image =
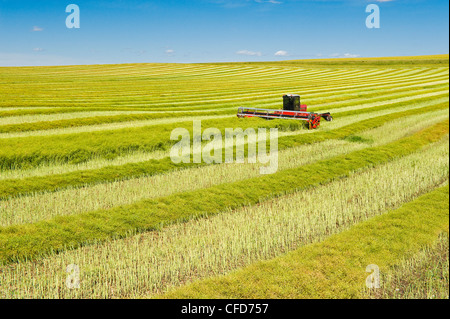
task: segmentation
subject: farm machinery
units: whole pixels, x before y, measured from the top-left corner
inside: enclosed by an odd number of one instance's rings
[[[307,121],[309,129],[316,129],[320,124],[321,117],[328,121],[332,121],[333,119],[329,112],[327,113],[321,113],[307,112],[307,105],[301,104],[300,101],[300,95],[287,94],[283,96],[283,110],[240,107],[239,106],[237,116],[240,118],[257,117],[264,118],[269,120],[274,119],[290,119]]]

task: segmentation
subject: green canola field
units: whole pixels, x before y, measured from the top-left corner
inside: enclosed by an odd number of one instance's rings
[[[312,60],[246,63],[170,64],[133,64],[45,67],[0,67],[0,298],[444,298],[449,299],[448,249],[449,227],[449,56],[442,55],[422,57]],[[260,174],[261,163],[248,160],[243,163],[174,163],[169,152],[176,141],[170,139],[172,130],[184,127],[193,139],[193,123],[199,119],[203,129],[214,127],[224,134],[228,128],[278,128],[278,170],[272,174]],[[333,122],[323,121],[317,130],[308,130],[302,122],[287,120],[240,119],[235,116],[239,106],[282,109],[282,94],[297,93],[312,112],[332,112]],[[372,273],[365,268],[376,265],[379,272],[379,286],[370,288],[366,284]],[[222,147],[220,156],[230,151]]]

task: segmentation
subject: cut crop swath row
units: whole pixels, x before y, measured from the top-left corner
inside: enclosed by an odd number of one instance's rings
[[[210,69],[213,72],[198,72],[192,73],[180,68],[175,68],[171,69],[171,64],[166,64],[164,73],[153,72],[143,65],[139,65],[139,69],[134,72],[128,70],[129,73],[122,73],[105,65],[105,70],[109,68],[110,75],[101,74],[97,74],[94,69],[89,69],[86,73],[74,75],[72,74],[58,74],[54,76],[47,76],[38,73],[38,68],[28,70],[27,77],[37,77],[47,81],[54,80],[59,82],[63,86],[70,86],[69,80],[74,81],[86,82],[89,84],[98,81],[99,76],[104,84],[117,85],[114,80],[120,79],[126,85],[130,85],[132,81],[139,80],[143,82],[148,82],[160,77],[165,80],[172,80],[170,79],[182,80],[187,78],[195,80],[197,79],[202,80],[202,79],[221,78],[228,76],[239,77],[244,77],[249,76],[253,78],[255,74],[266,74],[267,77],[280,76],[286,74],[305,76],[312,73],[330,73],[334,68],[324,69],[319,71],[309,68],[285,68],[281,67],[275,68],[260,66],[254,67],[231,65]],[[20,78],[19,72],[15,72],[10,74]],[[44,84],[32,83],[36,87],[42,86]],[[344,74],[351,71],[340,71]],[[393,72],[387,68],[385,72]],[[187,90],[196,90],[191,87]],[[340,76],[340,73],[335,76]],[[135,91],[138,88],[134,87]],[[117,91],[116,94],[121,94]]]
[[[0,125],[13,125],[29,123],[44,122],[77,119],[100,117],[105,117],[123,115],[131,115],[152,114],[154,115],[159,113],[157,112],[141,110],[139,111],[115,110],[110,110],[93,111],[88,108],[85,112],[76,111],[74,112],[64,112],[53,114],[54,113],[44,114],[36,114],[13,116],[9,116],[0,118]],[[20,111],[24,109],[16,109]],[[45,109],[48,110],[52,109]]]
[[[373,299],[449,299],[449,234],[448,229],[441,234],[436,242],[428,246],[410,258],[404,259],[396,266],[384,273],[380,274],[380,289],[367,289],[365,297]]]
[[[280,94],[265,98],[257,94],[245,101],[241,100],[234,102],[221,101],[220,106],[226,108],[231,107],[257,105],[263,106],[266,108],[275,108],[279,107],[279,95],[288,91],[301,91],[303,95],[307,97],[306,103],[314,107],[316,103],[320,103],[319,107],[324,105],[321,104],[334,103],[337,101],[341,101],[337,106],[354,105],[354,102],[348,103],[349,98],[340,98],[340,93],[345,93],[337,91],[334,93],[335,88],[327,86],[325,89],[317,89],[318,84],[315,83],[313,92],[317,92],[317,98],[314,98],[314,94],[310,94],[309,90],[305,89],[304,85],[300,86],[293,90],[288,90],[284,89]],[[426,86],[425,83],[429,83],[431,85],[445,85],[448,81],[448,76],[442,75],[442,78],[438,79],[433,79],[428,82],[422,82],[426,79],[421,78],[414,82],[410,82],[400,83],[397,81],[391,84],[383,86],[387,89],[397,87],[401,90],[406,90],[409,85],[413,87],[418,86]],[[358,85],[352,84],[344,88],[346,92],[350,92],[350,90],[354,92],[360,92],[365,89],[369,90],[382,87],[379,83],[374,82],[369,85]],[[169,108],[172,110],[197,110],[201,107],[188,105],[184,106],[180,105],[166,105],[165,109]],[[151,109],[157,111],[164,111],[163,105],[154,105],[154,103],[150,101],[146,103],[152,103],[153,105]],[[201,101],[197,103],[197,106],[200,102],[205,107],[214,108],[215,104],[206,103]],[[324,88],[324,83],[320,83],[320,87]],[[273,84],[278,87],[281,84]],[[358,86],[358,90],[354,88]]]
[[[62,120],[37,122],[5,125],[0,126],[0,133],[23,132],[27,131],[48,130],[59,128],[77,127],[102,124],[128,122],[142,120],[152,120],[166,118],[171,118],[193,116],[201,116],[206,114],[203,112],[182,112],[178,113],[168,113],[164,114],[160,113],[119,115],[109,116],[100,116],[84,118]],[[211,111],[206,115],[218,115],[235,114],[236,110],[226,110],[222,111]]]
[[[144,162],[153,159],[158,160],[169,156],[169,151],[157,151],[155,152],[133,152],[116,158],[111,160],[101,158],[90,160],[84,163],[74,164],[64,164],[42,165],[38,167],[30,169],[23,169],[3,171],[0,176],[0,180],[19,179],[31,177],[44,176],[52,174],[62,174],[77,171],[90,170],[102,168],[108,166],[119,166],[130,163],[135,163]],[[367,141],[375,141],[380,146],[379,141],[389,142],[399,138],[404,137],[430,125],[448,118],[448,109],[441,109],[419,114],[403,117],[394,121],[383,124],[383,126],[371,129],[366,133],[362,133]],[[358,117],[349,117],[344,119],[343,125],[332,127],[327,127],[327,130],[337,129],[357,122]],[[283,132],[279,135],[293,134],[297,133],[304,134],[309,131],[296,131],[294,132]],[[384,112],[376,112],[377,117],[389,114]],[[359,120],[363,120],[371,118],[366,115]],[[388,136],[384,133],[387,131],[391,132]],[[432,106],[424,103],[423,107]],[[377,136],[372,139],[372,135]]]
[[[436,142],[448,133],[448,121],[444,121],[415,134],[386,145],[357,151],[298,168],[285,170],[271,175],[211,187],[207,189],[182,193],[153,200],[146,200],[127,206],[78,214],[74,216],[64,216],[37,223],[0,228],[0,262],[9,263],[25,259],[32,259],[69,248],[76,248],[87,242],[107,240],[111,238],[127,236],[133,231],[146,231],[159,229],[167,224],[184,221],[197,217],[217,214],[224,211],[258,203],[267,199],[315,186],[350,175],[353,171],[381,164],[412,153],[431,143]],[[241,189],[252,189],[252,193],[244,193]]]
[[[128,120],[147,118],[158,118],[180,116],[188,116],[188,113],[181,113],[137,114],[130,114],[132,111],[120,111],[122,114],[111,112],[106,112],[102,118],[98,116],[89,116],[89,112],[78,112],[65,115],[64,113],[51,116],[41,117],[43,120],[39,121],[40,116],[32,117],[15,117],[11,119],[6,118],[1,121],[0,132],[7,132],[49,129],[60,127],[65,127],[97,124],[102,122],[107,123],[116,121],[125,121],[128,115]],[[448,80],[446,84],[431,84],[426,82],[421,83],[412,87],[403,87],[393,90],[389,89],[381,91],[370,89],[368,93],[362,93],[359,89],[350,94],[349,93],[343,94],[334,92],[327,98],[329,94],[320,93],[320,100],[315,99],[314,94],[303,93],[308,97],[307,101],[315,108],[325,107],[336,109],[361,104],[363,99],[365,105],[369,101],[373,103],[377,101],[384,101],[406,97],[411,99],[415,96],[432,92],[447,91],[448,85]],[[262,105],[268,105],[261,103],[263,96],[261,92],[258,96],[253,96],[248,100],[241,100],[239,96],[236,98],[242,106],[255,104]],[[212,114],[224,112],[228,114],[233,113],[231,109],[221,103],[213,105],[220,111],[208,110]],[[208,107],[206,100],[196,102],[204,107]],[[30,122],[42,122],[31,125]],[[200,114],[200,112],[190,114],[193,115]],[[92,117],[82,120],[81,118]],[[184,101],[184,96],[180,98]],[[426,83],[426,87],[422,87]],[[270,101],[274,101],[272,97]]]
[[[141,200],[168,196],[177,193],[196,190],[216,185],[238,181],[260,176],[260,163],[253,163],[237,164],[215,165],[179,170],[153,176],[146,176],[78,187],[72,187],[54,192],[36,193],[0,201],[0,226],[30,223],[53,218],[57,216],[74,215],[84,212],[131,204]],[[355,137],[339,140],[328,140],[323,142],[286,149],[278,152],[278,171],[302,166],[372,146],[380,146],[413,134],[440,121],[448,119],[448,110],[443,110],[432,113],[428,120],[418,121],[422,114],[404,118],[364,132]],[[58,171],[49,171],[46,175],[55,173]],[[392,133],[386,135],[386,130]],[[49,167],[50,170],[57,168]]]
[[[0,167],[4,170],[26,167],[34,167],[44,163],[81,163],[96,157],[113,158],[132,151],[152,151],[164,149],[175,143],[169,140],[170,134],[173,129],[179,127],[185,127],[192,132],[192,124],[186,123],[170,124],[99,132],[90,132],[66,135],[42,137],[41,136],[22,138],[0,139]],[[204,121],[204,127],[215,127],[219,128],[240,127],[244,129],[251,126],[268,127],[274,127],[278,126],[282,129],[300,128],[303,124],[292,121],[282,122],[250,120],[240,120],[235,118],[227,120],[212,120]],[[347,114],[358,114],[404,106],[412,106],[410,100],[392,104],[387,104],[366,109],[342,112],[343,116]]]
[[[80,113],[82,114],[92,112],[114,112],[112,111],[121,112],[130,112],[134,111],[141,112],[145,112],[145,110],[140,109],[128,108],[113,109],[90,107],[87,106],[82,108],[76,107],[10,107],[6,107],[0,108],[0,117],[6,120],[6,118],[10,117],[31,116],[39,116],[54,115],[59,116],[60,114],[73,113]]]
[[[199,116],[206,115],[210,116],[219,115],[233,115],[237,111],[233,108],[218,111],[200,112],[156,113],[134,114],[126,114],[88,117],[65,119],[48,121],[32,122],[24,122],[16,124],[12,124],[0,125],[0,133],[24,132],[28,131],[49,130],[53,130],[59,128],[63,128],[87,126],[112,123],[131,122],[141,120],[152,120],[170,118],[180,118],[190,116]],[[341,105],[336,109],[330,109],[334,115],[343,116],[357,114],[362,107],[368,111],[376,111],[386,108],[386,105],[393,105],[398,101],[405,102],[413,102],[418,103],[422,101],[427,101],[431,98],[440,96],[443,97],[447,95],[447,91],[438,90],[434,89],[425,90],[410,92],[401,95],[408,97],[398,100],[393,100],[389,101],[386,97],[380,97],[376,100],[384,100],[378,107],[369,107],[377,104],[375,100],[370,100],[370,104],[367,108],[368,101],[364,101],[354,102],[355,110],[351,111],[346,111],[334,113],[345,107]],[[317,105],[315,108],[319,108]],[[153,124],[151,121],[149,124]]]
[[[171,132],[177,128],[187,128],[192,138],[192,121],[177,123],[156,125],[138,128],[130,128],[110,131],[60,135],[55,136],[0,139],[0,167],[4,170],[29,166],[33,167],[43,163],[80,163],[96,157],[113,158],[131,151],[147,151],[164,150],[177,142],[170,140]],[[244,121],[237,118],[216,120],[208,120],[201,122],[204,127],[214,127],[220,129],[223,135],[226,128],[240,127],[244,129],[251,127],[272,128],[278,128],[282,130],[296,130],[304,127],[304,121],[268,121],[260,119],[248,119]]]
[[[87,79],[85,78],[79,78],[81,79],[76,79],[77,85],[73,88],[73,83],[67,84],[68,88],[72,88],[74,92],[73,99],[70,90],[64,90],[65,94],[61,99],[57,99],[59,93],[55,90],[49,91],[53,94],[44,94],[48,107],[48,103],[52,103],[60,105],[65,105],[67,98],[70,97],[71,103],[85,103],[89,103],[90,106],[100,103],[99,105],[108,104],[110,107],[112,102],[116,106],[121,105],[117,99],[117,81],[112,81],[109,89],[108,82],[102,81],[101,86],[96,82],[82,81]],[[152,96],[149,100],[148,93],[154,91],[160,95],[161,89],[156,92],[154,83],[143,78],[140,84],[140,90],[136,90],[135,81],[120,81],[121,85],[121,92],[125,92],[125,96],[123,98],[124,103],[129,104],[133,97],[141,98],[144,103],[152,102],[153,98]],[[162,76],[163,84],[164,85],[170,84],[167,89],[170,91],[178,91],[183,88],[183,83],[178,84],[179,80],[175,83],[174,80],[164,79]],[[340,72],[334,71],[334,76],[331,74],[321,76],[326,76],[327,81],[333,80],[342,82],[341,77],[342,70],[338,71]],[[29,101],[24,102],[27,104],[32,103],[39,104],[39,96],[32,96]],[[291,70],[293,79],[301,77],[301,70]],[[242,77],[238,71],[234,76],[237,80],[240,86],[246,82],[242,80]],[[271,75],[272,81],[276,80],[278,75],[278,80],[287,80],[276,73]],[[203,92],[205,88],[214,84],[209,80],[204,87],[198,89],[198,93]],[[13,106],[14,97],[11,97],[9,106]],[[63,87],[65,84],[56,82],[58,87]],[[360,79],[366,81],[371,78],[369,73],[366,80],[366,78]],[[101,91],[101,99],[97,102],[98,96]],[[255,73],[255,79],[259,79],[259,74]],[[50,101],[46,98],[51,95],[53,97]],[[48,90],[48,87],[43,86],[43,91]],[[108,98],[109,93],[115,97]],[[374,70],[374,72],[379,72],[379,70]],[[249,88],[252,86],[246,84]],[[36,87],[34,84],[34,88],[36,91]],[[220,77],[218,81],[222,80]],[[83,96],[86,98],[81,99]],[[118,80],[115,77],[114,80]],[[271,87],[269,84],[267,87]],[[81,94],[78,92],[84,92]]]
[[[222,214],[167,227],[156,233],[151,232],[81,248],[45,258],[37,263],[31,261],[0,267],[0,280],[5,284],[0,287],[0,298],[116,298],[137,297],[164,292],[173,287],[178,287],[187,282],[228,272],[262,260],[266,260],[311,243],[321,241],[333,234],[346,230],[351,226],[385,212],[417,197],[435,187],[448,177],[448,149],[447,140],[431,144],[423,150],[394,161],[315,188],[280,197],[254,206],[246,207]],[[75,291],[65,288],[66,266],[73,263],[80,267],[81,288]],[[329,198],[318,202],[316,198]],[[428,170],[432,162],[434,170]]]
[[[193,117],[177,117],[174,113],[174,116],[164,117],[160,119],[146,120],[139,120],[123,122],[119,121],[115,123],[114,122],[107,125],[107,123],[95,125],[81,126],[76,126],[83,122],[82,120],[73,127],[65,127],[42,131],[30,131],[0,134],[1,139],[34,136],[42,136],[88,132],[114,130],[147,126],[158,124],[164,124],[187,121],[193,119]],[[391,105],[393,111],[399,111],[394,109],[395,106],[400,107],[403,105],[413,108],[417,107],[419,103],[423,106],[432,104],[439,101],[448,102],[448,95],[447,91],[438,91],[426,94],[420,94],[415,96],[392,100],[387,100],[383,102],[373,102],[360,104],[350,107],[343,107],[336,109],[322,109],[327,111],[331,111],[334,116],[340,118],[344,116],[355,115],[361,113],[378,112],[389,109]],[[186,111],[186,115],[198,114],[197,119],[205,120],[215,118],[232,117],[231,111],[234,114],[237,110],[234,108],[224,110],[208,112],[204,111],[190,114]],[[336,126],[338,123],[324,123],[325,126]],[[222,113],[231,115],[211,115]],[[66,123],[70,125],[70,120],[61,126],[66,126]],[[25,124],[27,130],[29,124]],[[41,124],[47,125],[46,122]],[[339,123],[344,123],[340,120]]]
[[[428,245],[432,244],[442,232],[448,231],[449,207],[449,187],[445,186],[422,196],[398,209],[356,225],[349,230],[333,236],[320,243],[309,245],[269,261],[257,263],[227,276],[213,278],[197,282],[169,293],[164,297],[171,298],[281,298],[362,298],[367,277],[366,266],[377,265],[383,272]]]
[[[261,104],[260,98],[258,95],[256,98],[255,96],[255,101],[251,101],[250,103],[257,103]],[[198,107],[196,108],[187,108],[183,107],[183,110],[194,109],[198,109]],[[421,78],[420,81],[425,81],[426,79]],[[232,105],[237,106],[233,103],[227,106],[232,106]],[[150,101],[147,103],[155,103],[151,101]],[[366,89],[374,89],[370,87]],[[221,105],[221,107],[223,107],[227,105]],[[331,96],[331,100],[332,99],[335,97]],[[204,101],[201,103],[204,104],[206,102]],[[213,103],[212,107],[216,106]],[[322,93],[323,95],[326,91]],[[244,103],[249,103],[248,101]],[[202,105],[202,107],[206,107],[203,105]],[[327,90],[328,92],[331,90]],[[322,86],[324,85],[322,84],[321,84]],[[308,94],[307,91],[306,94]],[[265,104],[263,102],[264,106]],[[266,106],[270,106],[268,105],[266,105]],[[178,108],[180,108],[179,105]],[[184,99],[183,97],[182,100]],[[74,108],[69,108],[72,109]],[[402,88],[401,86],[400,88]],[[211,98],[210,96],[209,98]],[[92,104],[91,102],[90,104]],[[23,112],[22,110],[21,112]]]
[[[105,81],[102,81],[103,93],[104,93],[102,97],[103,102],[109,103],[111,101],[105,100],[105,99],[108,92],[107,83],[106,85]],[[128,84],[126,81],[122,80],[123,81],[120,81],[122,88],[132,83],[131,80]],[[33,100],[36,101],[33,103],[39,103],[39,98],[36,96],[34,96],[34,99],[32,99],[30,97],[30,104]],[[68,93],[66,89],[65,92],[66,92],[64,97],[67,101],[67,97],[70,97],[70,90]],[[91,86],[89,90],[84,91],[85,93],[84,95],[89,96],[87,93],[90,92],[92,92],[92,86]],[[14,98],[12,98],[7,100],[10,104],[14,101]],[[87,81],[85,81],[86,83],[82,86],[87,85],[93,85]],[[58,87],[61,88],[63,87],[62,83],[58,83]],[[114,80],[113,84],[114,86],[113,87],[117,86],[116,82]],[[77,98],[78,102],[80,100],[79,98],[80,94],[77,94],[78,100]],[[35,92],[37,88],[38,89],[35,84],[34,86]],[[148,83],[153,84],[152,81],[147,81]],[[52,90],[50,85],[50,93],[51,91],[55,91],[57,90]],[[92,105],[93,102],[95,103],[95,100],[93,101],[90,101]],[[54,96],[56,100],[56,97],[59,95],[57,94]],[[64,102],[64,100],[59,100],[59,102]],[[116,93],[118,91],[111,91],[112,94],[112,92]],[[135,81],[133,81],[134,85],[133,85],[135,88]],[[165,80],[164,78],[160,78],[161,80]],[[47,94],[43,95],[43,96],[47,97]],[[20,93],[22,92],[18,92],[16,93]],[[143,91],[140,92],[144,92],[144,89]],[[139,86],[142,87],[142,85]],[[42,87],[45,88],[45,86]]]
[[[174,93],[164,94],[162,98],[160,92],[154,96],[149,96],[149,90],[154,89],[150,86],[139,91],[132,91],[126,90],[127,102],[140,100],[149,103],[166,102],[169,97],[175,99],[180,102],[201,97],[197,102],[202,102],[216,98],[220,100],[228,96],[238,98],[240,102],[247,96],[259,97],[272,93],[273,96],[281,94],[284,89],[295,89],[291,86],[287,87],[285,83],[278,83],[275,86],[270,84],[264,85],[258,85],[244,89],[240,88],[226,87],[218,88],[218,92],[205,93],[205,87],[197,91],[193,95],[178,88]],[[341,82],[331,85],[327,82],[326,84],[321,81],[321,88],[317,88],[317,84],[313,83],[309,85],[305,85],[302,78],[302,92],[308,95],[319,93],[328,95],[330,91],[354,90],[358,88],[362,91],[368,90],[369,92],[374,89],[383,87],[385,82],[389,77],[380,79],[376,79],[367,84],[359,84],[355,86],[352,82],[343,87]],[[438,73],[435,69],[420,74],[420,77],[414,76],[402,76],[401,78],[389,80],[389,85],[396,88],[406,87],[411,84],[440,79],[446,80],[444,76],[449,72],[440,70]],[[82,96],[77,99],[78,103],[85,102],[91,105],[93,100],[86,98],[86,101]],[[115,100],[109,101],[106,96],[102,93],[102,102],[111,105]],[[327,89],[322,88],[326,85]],[[213,87],[211,83],[208,84]]]
[[[57,72],[53,71],[48,68],[27,68],[22,70],[10,69],[3,68],[5,77],[9,75],[14,75],[24,80],[28,75],[38,76],[44,79],[57,79],[64,84],[66,79],[81,79],[94,81],[100,79],[109,79],[115,76],[125,79],[133,79],[145,76],[150,79],[153,76],[160,76],[169,78],[185,76],[198,76],[202,77],[214,75],[223,76],[224,74],[245,73],[250,73],[266,70],[270,71],[289,70],[313,70],[322,72],[339,67],[338,65],[330,65],[324,68],[317,67],[317,64],[311,64],[310,66],[297,64],[298,65],[289,66],[283,63],[256,65],[227,63],[220,65],[215,65],[211,64],[205,65],[191,65],[189,68],[174,64],[166,64],[158,66],[154,64],[136,64],[126,68],[119,68],[110,65],[99,68],[90,67],[83,70],[75,70],[69,67],[63,67]],[[433,65],[435,66],[423,65],[414,68],[437,67],[445,67],[445,65]],[[381,67],[372,65],[370,68],[361,68],[362,70],[379,69]],[[359,64],[351,68],[356,68],[365,64],[360,62]],[[391,67],[381,68],[382,69],[392,69]],[[408,69],[412,69],[411,65]]]
[[[432,105],[425,108],[418,108],[407,111],[391,113],[382,116],[370,118],[369,119],[360,121],[347,126],[341,127],[337,130],[323,131],[316,134],[294,135],[289,137],[281,137],[278,143],[278,147],[282,149],[285,148],[304,144],[308,144],[329,139],[335,139],[348,137],[368,129],[380,126],[387,122],[395,120],[405,116],[423,113],[429,111],[448,108],[448,101],[447,103]]]
[[[354,105],[358,105],[362,103],[366,104],[370,101],[372,103],[381,99],[386,101],[403,97],[411,97],[412,92],[414,97],[429,92],[438,92],[440,87],[441,91],[448,87],[448,84],[432,84],[428,82],[424,82],[411,86],[403,87],[394,90],[385,88],[381,91],[376,90],[369,95],[362,94],[360,89],[354,90],[350,93],[341,94],[333,91],[331,96],[331,100],[323,102],[324,95],[328,95],[321,91],[319,102],[322,104],[317,104],[313,95],[307,94],[307,100],[313,108],[327,107],[335,109],[348,107]],[[138,115],[132,111],[120,110],[112,111],[94,112],[99,115],[91,115],[94,111],[88,107],[86,112],[78,112],[43,115],[27,116],[16,116],[9,119],[8,117],[2,119],[0,123],[3,125],[33,123],[31,122],[40,122],[57,121],[81,118],[92,117],[105,116],[106,119],[111,116],[116,115]],[[232,107],[225,106],[221,103],[214,105],[214,110],[208,110],[205,105],[205,101],[198,102],[204,107],[203,112],[231,111]],[[165,116],[169,117],[177,115],[179,116],[188,115],[188,112],[167,112],[163,113],[145,113],[150,116],[161,117]],[[255,105],[266,105],[260,103],[261,93],[251,99],[251,103],[255,103]],[[191,111],[192,115],[200,114],[200,111]],[[276,98],[278,104],[282,91]],[[73,108],[66,108],[69,110],[73,110]],[[23,109],[17,111],[22,113]],[[372,87],[369,91],[374,91]],[[39,125],[44,125],[44,122]]]
[[[6,226],[37,222],[50,219],[59,216],[75,215],[84,212],[131,204],[146,199],[162,197],[186,191],[192,191],[212,186],[260,176],[259,163],[232,164],[209,166],[174,171],[154,176],[144,176],[105,183],[88,185],[81,187],[71,187],[54,192],[39,192],[23,196],[7,199],[0,202],[0,226]],[[366,147],[368,144],[345,141],[327,141],[314,145],[306,146],[278,152],[278,171],[308,164]]]
[[[174,163],[169,156],[159,160],[154,159],[138,163],[133,163],[116,166],[107,166],[99,169],[91,170],[84,170],[63,174],[56,174],[48,176],[24,178],[26,179],[4,180],[0,181],[0,199],[5,199],[16,196],[38,192],[49,191],[54,191],[69,187],[79,187],[84,185],[100,183],[142,176],[151,176],[164,173],[182,168],[189,168],[209,165],[205,163],[185,163]],[[278,141],[278,150],[286,149],[302,145],[315,143],[331,139],[341,139],[348,138],[361,132],[381,126],[386,123],[408,116],[420,114],[425,114],[433,110],[445,109],[447,106],[444,104],[434,106],[410,110],[377,117],[373,118],[333,130],[298,136],[290,136],[280,137]],[[245,148],[246,155],[249,148]]]
[[[22,138],[29,137],[44,137],[60,135],[69,135],[90,132],[110,131],[134,128],[148,127],[156,125],[164,125],[176,123],[181,123],[196,120],[202,120],[200,121],[227,118],[231,119],[236,117],[236,110],[234,107],[231,114],[227,112],[217,115],[212,115],[205,112],[199,112],[199,115],[193,116],[190,113],[188,116],[180,117],[175,116],[169,117],[164,117],[157,119],[146,119],[140,120],[138,119],[130,121],[122,121],[107,123],[102,123],[91,125],[85,125],[70,127],[64,127],[45,130],[31,130],[20,132],[11,132],[0,134],[0,139]]]
[[[418,107],[416,106],[425,105],[436,104],[444,102],[448,102],[448,92],[444,91],[438,91],[433,93],[425,94],[420,94],[416,96],[379,102],[361,103],[355,106],[335,109],[329,109],[335,119],[340,119],[347,116],[356,115],[366,113],[374,113],[379,111],[400,108],[403,106],[410,106],[411,109]]]
[[[132,91],[127,92],[128,96],[124,96],[124,102],[126,105],[121,106],[117,99],[109,101],[106,95],[102,92],[102,99],[98,103],[107,104],[109,108],[113,104],[114,108],[121,107],[138,107],[141,103],[144,108],[150,107],[156,110],[155,107],[163,108],[174,107],[179,108],[194,107],[200,103],[213,106],[214,105],[214,97],[210,95],[204,96],[199,100],[202,91],[200,91],[193,96],[194,100],[188,101],[189,97],[183,94],[176,99],[177,103],[172,103],[173,99],[170,94],[163,98],[158,97],[148,96],[148,91],[144,90],[136,93],[141,95],[135,96]],[[315,92],[329,97],[328,102],[333,102],[330,91],[354,90],[359,88],[362,92],[364,88],[370,91],[374,89],[384,87],[383,83],[389,83],[389,86],[395,87],[399,89],[406,87],[413,83],[430,82],[440,80],[448,80],[443,72],[436,74],[423,74],[419,77],[409,77],[389,80],[376,79],[366,84],[359,84],[355,86],[354,83],[349,83],[346,87],[342,88],[343,82],[332,86],[328,83],[320,83],[321,89],[317,89],[317,83],[312,83],[310,87],[302,82],[301,90],[305,95],[314,97]],[[253,93],[249,96],[248,92],[241,94],[234,93],[234,87],[228,84],[225,91],[223,84],[219,94],[215,98],[219,102],[224,106],[230,106],[236,103],[246,103],[251,102],[256,99],[256,103],[267,104],[263,99],[265,94],[260,92],[269,90],[274,92],[271,95],[273,99],[282,92],[279,88],[280,84],[272,85],[268,87],[264,86],[264,91],[262,85],[255,85],[260,89],[255,91],[254,87],[247,89]],[[84,98],[85,92],[77,97],[77,103],[81,103],[88,104],[90,108],[97,103],[87,95]],[[45,99],[46,103],[56,103],[53,99]],[[227,102],[227,94],[231,99],[235,101],[234,103]],[[39,103],[39,99],[35,98],[32,103]],[[64,105],[65,101],[59,101],[59,106]],[[328,87],[325,91],[323,88],[324,85]],[[205,85],[212,86],[211,82]],[[22,103],[29,103],[22,100]],[[279,89],[273,89],[274,86]],[[293,89],[288,87],[284,89]],[[286,86],[283,82],[282,86]],[[177,87],[176,91],[180,90]],[[280,93],[275,94],[275,91]]]
[[[332,110],[334,112],[353,108],[356,109],[361,105],[364,107],[368,107],[370,105],[382,105],[390,103],[395,103],[403,101],[412,101],[425,97],[432,97],[442,95],[448,90],[448,84],[441,85],[437,85],[430,88],[425,89],[416,87],[407,92],[404,88],[400,94],[387,94],[378,92],[373,95],[373,97],[366,99],[360,97],[356,98],[347,98],[351,102],[341,103],[335,103],[315,104],[313,108],[310,108],[316,110],[326,108]]]
[[[442,65],[443,66],[448,65],[448,54],[444,55],[414,56],[408,57],[404,56],[400,57],[370,58],[354,58],[340,59],[337,62],[336,59],[292,60],[276,62],[249,62],[246,64],[265,65],[271,65],[272,63],[296,66],[309,65],[309,66],[313,65],[317,67],[346,66],[360,66],[375,67],[373,66],[384,67],[391,66],[410,68],[414,66],[423,66],[427,65],[432,66]]]
[[[309,102],[313,102],[312,106],[317,103],[316,95],[321,99],[327,98],[332,100],[325,100],[329,103],[340,101],[339,105],[343,105],[353,98],[370,97],[382,95],[386,97],[396,93],[401,93],[416,88],[423,89],[425,84],[427,88],[436,87],[435,80],[421,78],[420,82],[414,84],[410,83],[405,83],[400,87],[387,88],[383,87],[377,90],[377,85],[369,87],[362,93],[362,88],[349,87],[343,90],[338,90],[328,86],[319,90],[315,89],[318,93],[308,92],[303,88],[302,93],[307,96]],[[15,110],[10,108],[2,108],[0,114],[3,118],[1,124],[20,124],[25,122],[25,120],[37,122],[40,118],[48,120],[60,120],[80,117],[87,117],[94,112],[98,113],[102,109],[87,107],[82,109],[78,108],[20,108]],[[273,88],[269,91],[263,91],[260,89],[254,92],[248,92],[244,95],[250,96],[251,102],[260,103],[261,98],[270,97],[278,99],[286,90],[296,90],[297,88],[284,86],[280,88]],[[119,109],[108,111],[103,110],[104,116],[124,114],[130,114],[133,110]],[[219,98],[223,98],[224,94],[230,94],[241,103],[243,95],[234,92],[224,93],[223,91]],[[49,114],[46,116],[24,117],[22,123],[19,116],[28,113],[33,114]],[[176,99],[177,103],[184,101],[188,98],[182,95],[176,96],[171,95],[170,99]],[[196,101],[204,107],[204,103],[212,97],[201,97],[203,99]],[[220,102],[214,105],[215,108],[224,108],[221,100]],[[15,115],[16,117],[10,120],[4,117],[10,117]],[[197,99],[202,95],[199,93]],[[142,113],[145,110],[140,109]],[[85,112],[81,111],[85,108]]]

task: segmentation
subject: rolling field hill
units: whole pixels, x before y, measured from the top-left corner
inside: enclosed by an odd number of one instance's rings
[[[449,298],[448,253],[449,207],[449,55],[419,57],[282,61],[261,63],[157,64],[133,64],[45,67],[0,67],[0,298]],[[202,129],[213,127],[223,132],[228,128],[278,128],[278,169],[274,174],[260,175],[261,163],[174,163],[170,157],[172,130],[182,127],[192,133],[194,120],[201,120]],[[282,108],[282,94],[298,93],[311,112],[332,112],[333,122],[323,121],[317,130],[309,130],[300,122],[289,120],[240,119],[236,117],[237,107]],[[380,273],[380,288],[366,288],[368,265],[376,265]],[[76,265],[79,287],[72,289],[67,284],[69,265]]]

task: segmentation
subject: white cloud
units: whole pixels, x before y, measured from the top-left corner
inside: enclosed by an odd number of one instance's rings
[[[240,55],[255,56],[262,56],[262,53],[261,52],[257,52],[246,50],[239,50],[241,51],[237,51],[236,54]]]
[[[354,54],[346,53],[342,56],[345,58],[355,58],[360,57],[360,55]]]
[[[43,28],[36,26],[34,26],[32,30],[34,32],[39,32],[45,30]]]
[[[173,54],[176,52],[172,49],[168,49],[164,52],[167,54]]]
[[[338,53],[332,53],[334,54],[330,54],[329,57],[336,58],[356,58],[361,56],[357,54],[346,53],[342,54]]]
[[[38,52],[44,51],[44,49],[42,48],[33,48],[33,51]]]
[[[283,57],[288,56],[288,52],[283,50],[280,50],[278,51],[273,55],[277,56],[281,56]]]

